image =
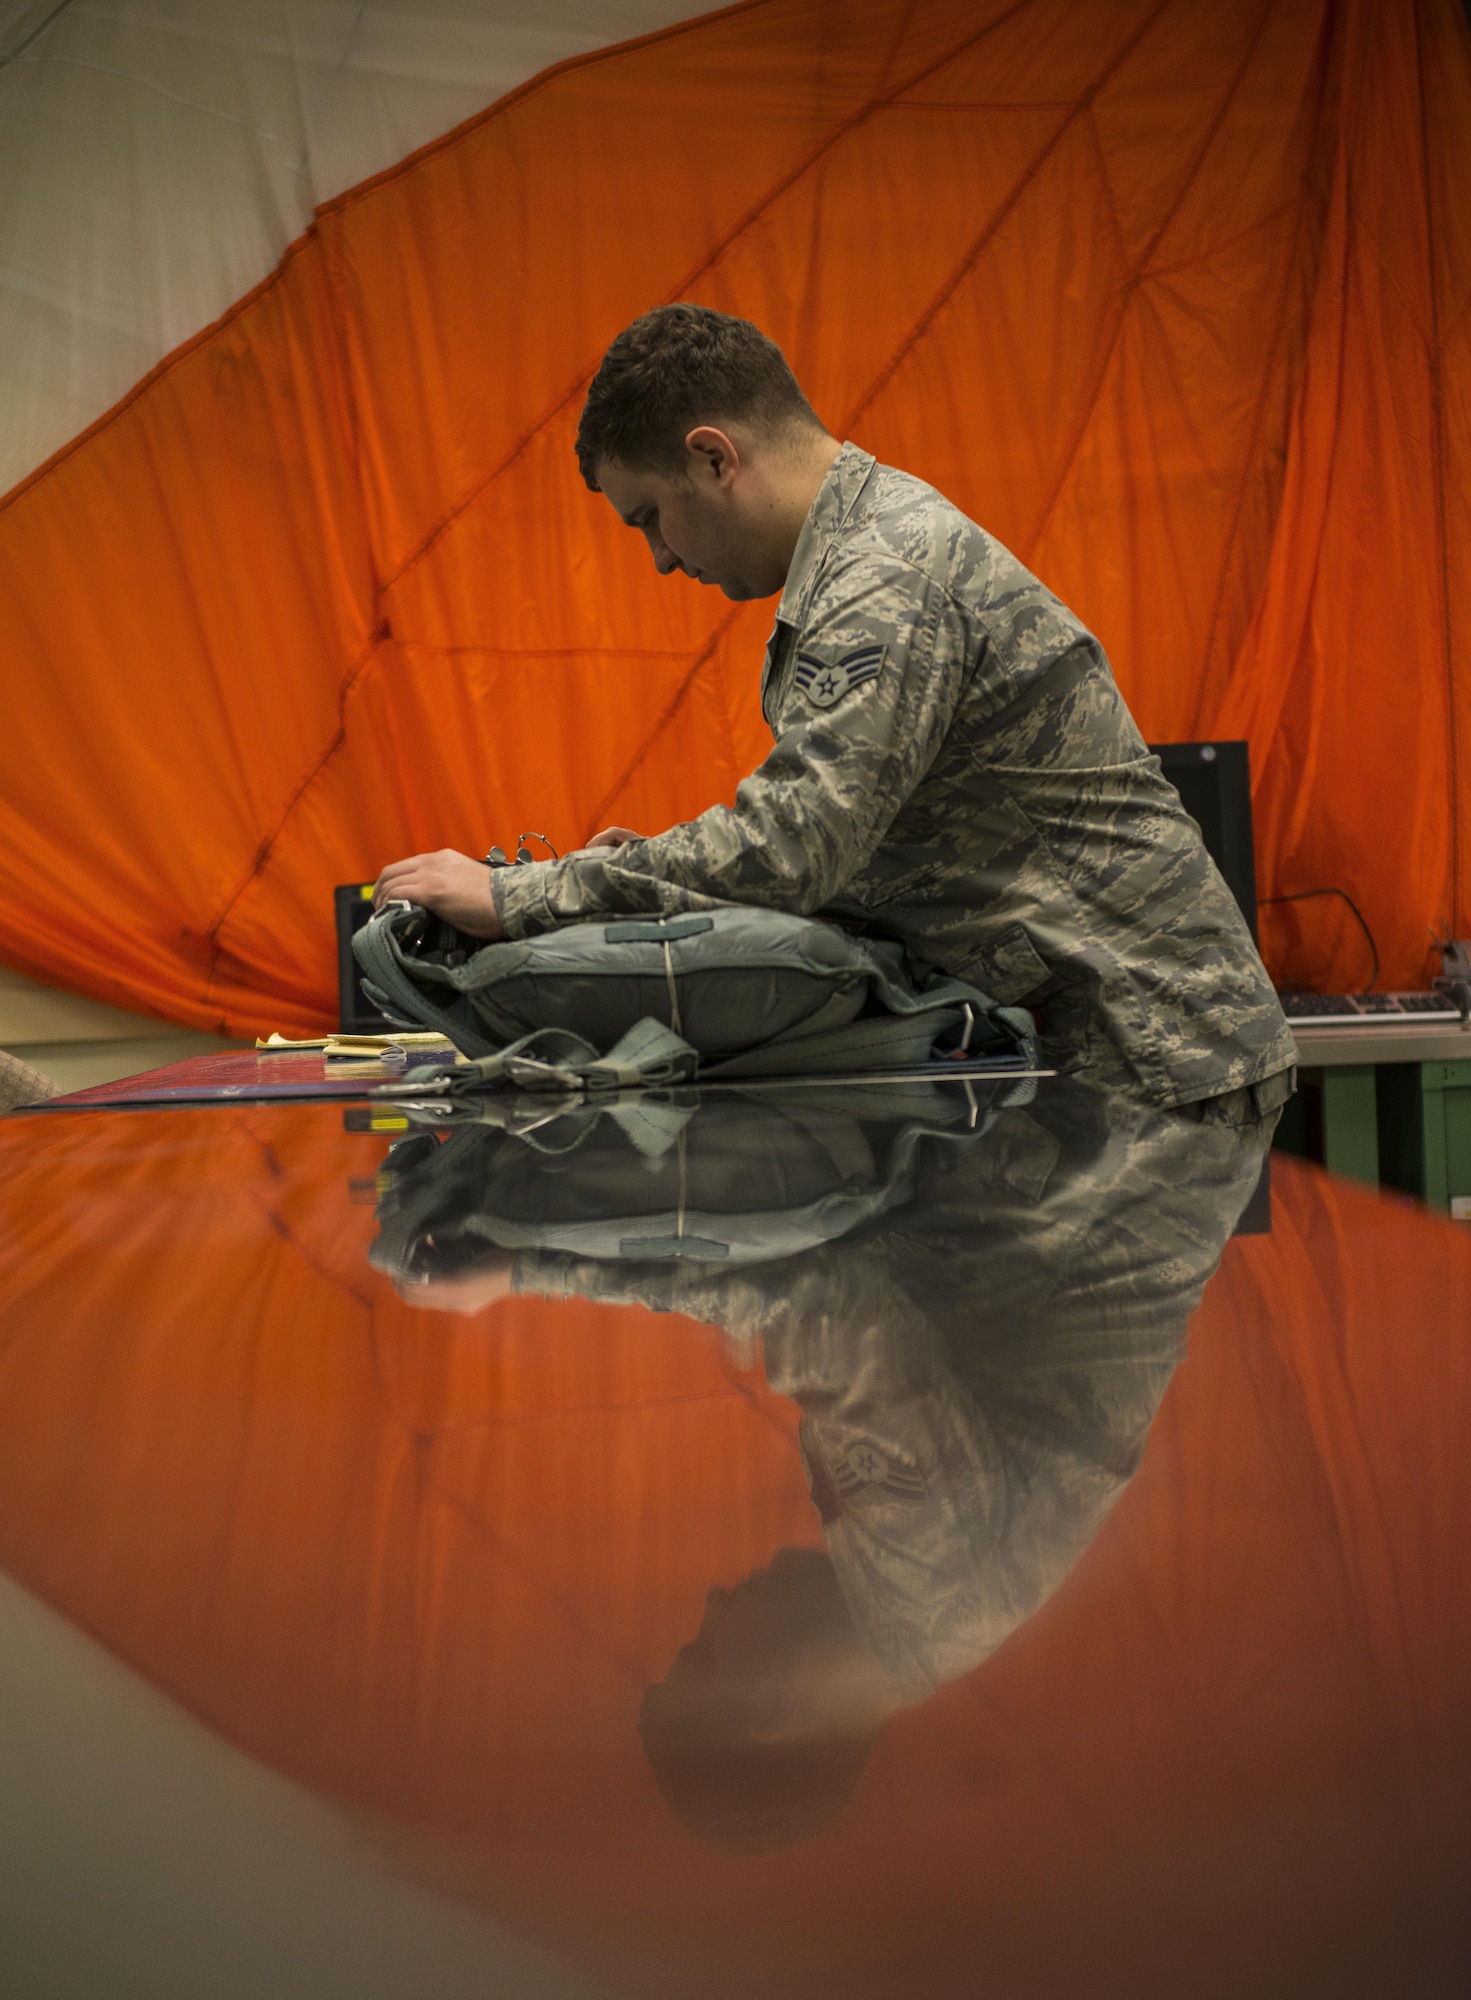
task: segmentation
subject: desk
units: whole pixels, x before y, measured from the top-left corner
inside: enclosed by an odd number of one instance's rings
[[[1322,1027],[1291,1023],[1299,1055],[1301,1095],[1285,1117],[1279,1140],[1285,1150],[1320,1158],[1330,1170],[1376,1185],[1382,1181],[1418,1195],[1432,1205],[1459,1212],[1471,1196],[1471,1028],[1441,1024],[1386,1026],[1376,1021],[1350,1027]]]
[[[1302,1069],[1393,1064],[1409,1062],[1471,1060],[1471,1027],[1408,1023],[1402,1026],[1386,1027],[1376,1021],[1350,1027],[1314,1027],[1310,1022],[1290,1022]]]

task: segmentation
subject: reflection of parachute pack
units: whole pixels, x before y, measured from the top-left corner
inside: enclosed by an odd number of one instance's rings
[[[955,1054],[1017,1065],[1036,1062],[1035,1030],[1027,1012],[1000,1006],[966,982],[928,971],[916,975],[895,942],[852,935],[828,923],[734,904],[668,919],[575,923],[526,940],[480,945],[421,909],[399,903],[380,912],[353,939],[367,992],[392,1018],[445,1033],[478,1067],[458,1084],[612,1088],[716,1078],[830,1075],[912,1067]]]
[[[907,1203],[915,1191],[923,1141],[962,1146],[980,1137],[1001,1107],[1031,1098],[1030,1079],[998,1079],[969,1084],[807,1088],[772,1096],[741,1092],[624,1093],[558,1110],[522,1099],[480,1099],[475,1116],[454,1116],[445,1134],[427,1130],[396,1142],[387,1158],[372,1263],[398,1278],[453,1276],[496,1248],[555,1250],[604,1261],[687,1261],[725,1267],[779,1259],[843,1236],[876,1216]]]

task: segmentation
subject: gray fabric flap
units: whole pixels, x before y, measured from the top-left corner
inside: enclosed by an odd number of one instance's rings
[[[607,943],[637,942],[660,943],[672,942],[714,930],[714,919],[708,916],[688,915],[667,920],[646,922],[640,921],[610,923],[603,927],[603,936]]]

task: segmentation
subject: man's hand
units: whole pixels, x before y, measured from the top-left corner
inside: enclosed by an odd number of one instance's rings
[[[595,835],[587,844],[586,848],[576,851],[583,852],[598,849],[616,849],[625,844],[644,837],[624,827],[610,827]]]
[[[395,1289],[406,1304],[416,1308],[473,1316],[513,1294],[515,1253],[507,1250],[496,1250],[473,1266],[451,1277],[439,1277],[423,1281],[395,1279]]]
[[[375,886],[373,902],[375,911],[391,900],[403,900],[423,906],[470,935],[496,942],[505,936],[492,896],[489,866],[454,850],[447,849],[394,862],[383,870]]]

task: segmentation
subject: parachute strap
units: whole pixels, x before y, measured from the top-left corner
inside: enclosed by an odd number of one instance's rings
[[[677,1035],[682,1035],[682,1020],[679,1003],[678,988],[674,970],[670,941],[666,938],[663,942],[663,953],[670,1010],[670,1029]]]
[[[556,1027],[536,1030],[494,1054],[456,1067],[449,1084],[456,1095],[502,1085],[529,1090],[602,1092],[653,1084],[692,1082],[698,1070],[698,1054],[674,1029],[646,1016],[626,1032],[605,1056],[581,1036]]]

